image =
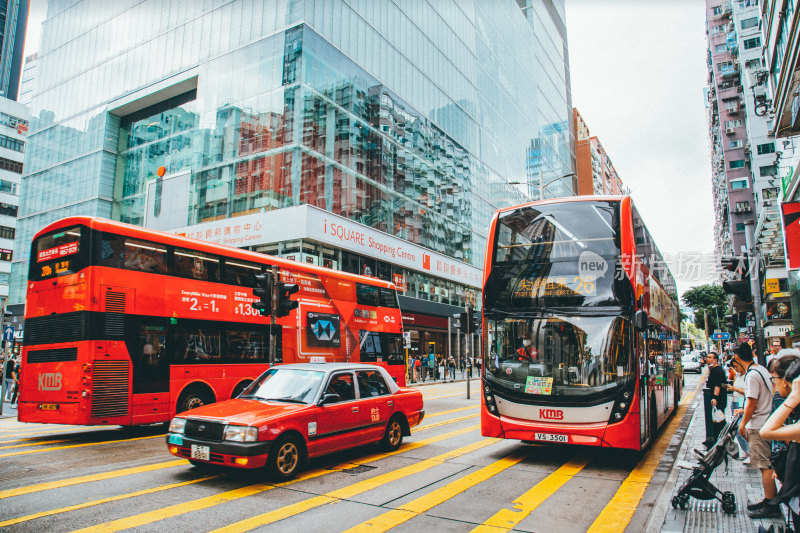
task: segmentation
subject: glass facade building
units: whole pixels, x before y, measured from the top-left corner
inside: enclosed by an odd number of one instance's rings
[[[190,171],[185,226],[307,203],[481,268],[489,219],[504,198],[517,198],[514,183],[527,182],[538,195],[538,182],[574,172],[569,83],[563,0],[448,1],[296,0],[265,2],[254,0],[138,0],[134,1],[50,0],[43,30],[26,156],[10,302],[24,301],[29,242],[41,227],[64,216],[86,214],[143,224],[148,184],[162,165],[171,174]],[[558,180],[546,189],[548,197],[574,193],[571,182]]]

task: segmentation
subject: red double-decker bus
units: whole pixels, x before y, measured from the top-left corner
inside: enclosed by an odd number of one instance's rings
[[[498,211],[492,221],[485,263],[483,299],[484,366],[481,423],[483,436],[632,449],[648,447],[669,415],[676,410],[681,391],[679,312],[675,282],[630,197],[592,197],[547,200]]]
[[[276,337],[275,362],[369,362],[385,366],[402,387],[405,383],[405,364],[402,346],[402,319],[395,286],[388,282],[97,218],[70,217],[49,225],[35,236],[32,246],[27,294],[18,420],[42,423],[132,425],[169,421],[175,413],[235,396],[269,366],[270,332]],[[269,319],[253,309],[256,274],[277,266],[280,282],[298,284],[298,307],[270,328]]]

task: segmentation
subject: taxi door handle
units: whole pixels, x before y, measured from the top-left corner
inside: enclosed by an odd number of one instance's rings
[[[358,412],[359,408],[357,407],[352,407],[352,412]]]
[[[393,401],[388,401],[387,404],[389,407],[393,406]]]

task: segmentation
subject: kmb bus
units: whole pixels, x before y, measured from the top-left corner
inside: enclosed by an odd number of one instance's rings
[[[175,413],[236,396],[269,365],[270,329],[276,340],[276,362],[348,361],[377,363],[387,368],[400,385],[405,385],[401,314],[395,286],[389,282],[97,218],[73,216],[54,223],[40,231],[33,240],[27,293],[18,420],[38,423],[132,425],[169,421]],[[277,266],[281,282],[299,285],[298,307],[270,328],[268,319],[252,308],[256,274]]]
[[[483,436],[642,450],[652,442],[659,428],[676,409],[681,393],[679,314],[675,282],[630,197],[593,196],[541,201],[497,211],[491,224],[484,273],[483,307],[484,365],[481,424]]]

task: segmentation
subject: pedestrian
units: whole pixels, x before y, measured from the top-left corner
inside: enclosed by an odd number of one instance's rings
[[[20,394],[21,380],[21,375],[20,371],[21,369],[21,365],[19,360],[15,361],[14,374],[14,384],[13,393],[11,399],[11,406],[15,408],[17,407],[19,392]]]
[[[460,369],[462,374],[462,378],[466,377],[465,376],[466,364],[466,359],[463,355],[460,358]]]
[[[421,359],[422,359],[421,364],[422,380],[423,384],[426,380],[428,369],[429,358],[426,356],[422,356]]]
[[[743,410],[745,402],[744,389],[744,372],[741,372],[741,368],[733,364],[733,358],[729,363],[729,377],[733,384],[724,385],[728,391],[733,393],[731,405],[731,412],[732,414],[739,410]],[[741,452],[739,456],[745,464],[749,464],[750,460],[749,455],[749,446],[746,438],[741,435],[737,432],[736,436]]]
[[[472,379],[472,369],[473,371],[472,359],[471,357],[467,357],[467,364],[468,378]]]
[[[448,357],[447,365],[450,372],[452,382],[453,381],[455,381],[456,367],[455,360],[452,356],[452,355]]]
[[[719,355],[715,352],[711,351],[706,357],[706,361],[709,368],[709,372],[706,384],[706,388],[709,392],[711,397],[710,404],[712,412],[715,408],[724,413],[727,405],[727,391],[722,387],[727,383],[727,378],[724,371],[719,363]],[[710,448],[716,441],[725,424],[724,420],[720,422],[712,422],[712,434],[707,436],[706,447]],[[709,418],[712,413],[708,413]]]
[[[12,357],[7,357],[3,370],[4,379],[3,384],[2,391],[5,401],[10,401],[14,384],[14,380],[13,373],[14,375],[15,362]]]
[[[415,382],[419,381],[420,377],[420,373],[421,363],[419,356],[414,356],[414,368],[415,376],[414,380]]]
[[[765,497],[760,501],[747,505],[747,514],[752,518],[769,518],[782,516],[779,506],[769,502],[778,494],[770,462],[770,444],[759,432],[769,417],[772,409],[773,397],[773,388],[768,370],[754,362],[752,350],[748,343],[741,343],[736,350],[733,364],[738,367],[745,377],[745,405],[738,433],[747,438],[750,450],[750,466],[759,469]]]
[[[476,357],[475,360],[475,364],[478,377],[479,376],[481,376],[482,363],[482,359],[480,357]]]
[[[792,356],[783,354],[789,350],[781,350],[771,361],[770,372],[773,376],[776,390],[783,400],[775,409],[761,429],[761,436],[773,442],[772,460],[776,476],[782,485],[776,497],[771,503],[786,504],[791,518],[791,531],[796,531],[800,523],[800,515],[797,511],[797,497],[800,493],[800,420],[800,366],[799,357],[790,362],[783,359]]]
[[[768,367],[770,362],[781,350],[781,344],[779,340],[774,340],[771,345],[770,351],[766,355],[765,363]]]

